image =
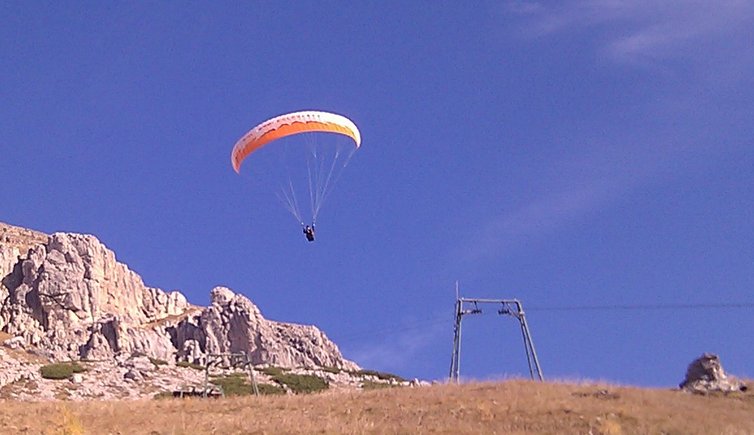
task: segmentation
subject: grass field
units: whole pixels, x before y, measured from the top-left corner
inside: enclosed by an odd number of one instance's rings
[[[304,395],[253,397],[248,396],[220,399],[166,399],[142,401],[74,402],[20,402],[4,401],[0,407],[0,432],[10,434],[22,433],[45,434],[239,434],[324,433],[415,433],[521,434],[526,433],[574,434],[754,434],[754,392],[701,396],[674,390],[648,389],[589,383],[540,383],[518,380],[435,386],[416,388],[390,388],[365,391],[334,391]]]

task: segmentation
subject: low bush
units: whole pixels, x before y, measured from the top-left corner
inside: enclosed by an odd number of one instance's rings
[[[334,374],[338,374],[342,372],[342,369],[335,367],[333,367],[325,366],[321,368],[323,371]]]
[[[363,369],[351,373],[356,375],[369,376],[374,376],[382,380],[394,380],[400,382],[406,382],[406,380],[398,375],[372,370]]]
[[[226,396],[237,396],[252,395],[254,394],[253,387],[249,382],[248,376],[246,374],[238,373],[221,376],[214,376],[210,382],[215,385],[220,386]],[[260,395],[266,395],[283,394],[286,392],[280,386],[268,384],[259,384],[257,385]]]
[[[156,367],[154,368],[158,368],[162,365],[166,365],[169,363],[166,361],[161,359],[150,357],[149,358],[150,362]]]
[[[75,362],[66,362],[64,363],[55,363],[43,366],[40,369],[41,376],[45,379],[57,380],[70,379],[74,373],[80,373],[86,371],[84,367]]]
[[[243,374],[229,374],[231,375],[219,376],[215,376],[210,382],[215,385],[220,386],[226,396],[240,396],[253,394],[253,387],[248,384],[247,380]]]
[[[285,394],[285,390],[278,385],[268,384],[258,384],[258,388],[260,395],[280,395]]]
[[[312,375],[300,375],[284,373],[280,375],[271,377],[277,382],[284,385],[296,394],[311,393],[327,390],[329,387],[329,383],[324,379],[320,377]]]
[[[283,368],[271,366],[270,367],[266,367],[259,370],[260,371],[265,374],[272,377],[276,376],[280,376],[284,374],[285,370]]]
[[[372,390],[389,388],[397,386],[392,384],[383,382],[367,381],[366,381],[362,383],[362,389],[367,390]]]
[[[172,392],[168,391],[161,391],[163,392],[156,393],[153,397],[153,399],[170,399],[174,398],[174,396]]]
[[[199,364],[192,363],[185,361],[180,361],[176,363],[176,366],[181,367],[187,368],[191,368],[197,370],[203,370],[206,368],[205,367]]]

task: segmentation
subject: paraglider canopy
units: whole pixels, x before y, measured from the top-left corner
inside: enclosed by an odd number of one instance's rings
[[[268,168],[279,167],[279,170],[271,170],[271,174],[277,189],[277,197],[304,228],[305,221],[311,222],[311,232],[303,231],[310,242],[314,240],[314,226],[321,207],[333,186],[353,154],[361,146],[361,134],[354,122],[342,115],[320,111],[299,111],[278,116],[258,124],[237,141],[231,152],[231,163],[234,171],[240,174],[241,165],[247,160],[255,160],[264,164],[266,156],[276,155],[279,159],[278,163]],[[302,213],[301,201],[305,196],[307,190],[312,214]],[[258,179],[260,169],[265,169],[265,164],[256,166],[257,171],[251,171]],[[265,151],[256,154],[261,148]]]
[[[277,139],[297,134],[311,132],[328,132],[342,134],[352,138],[357,149],[361,143],[361,135],[355,124],[349,119],[341,115],[319,111],[301,111],[278,116],[262,123],[253,128],[236,143],[231,154],[231,160],[234,170],[239,173],[241,164],[247,156],[264,145]]]

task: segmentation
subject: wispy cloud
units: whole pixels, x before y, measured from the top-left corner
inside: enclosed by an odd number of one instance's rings
[[[410,324],[397,324],[393,330],[384,332],[384,339],[372,340],[367,340],[349,350],[347,345],[343,348],[349,358],[355,361],[361,366],[375,369],[399,371],[410,365],[423,351],[436,344],[438,340],[445,340],[449,341],[452,337],[452,319],[448,316],[438,316],[434,319],[421,322],[414,322]]]
[[[557,191],[536,199],[519,208],[492,218],[470,237],[462,248],[460,257],[470,261],[476,260],[489,254],[503,255],[508,254],[540,238],[596,209],[617,192],[624,189],[618,182],[602,184],[596,183],[590,186],[578,187]]]
[[[615,130],[605,136],[602,144],[592,143],[592,138],[562,138],[574,142],[573,148],[583,156],[570,166],[562,161],[549,162],[564,168],[541,192],[533,192],[530,202],[503,211],[472,229],[453,257],[474,261],[487,256],[505,256],[546,237],[572,223],[580,221],[637,188],[660,179],[666,171],[685,171],[686,161],[696,156],[743,147],[741,142],[724,140],[725,135],[708,127],[728,118],[706,107],[717,108],[729,93],[715,93],[724,87],[747,92],[754,68],[754,2],[737,0],[704,1],[698,0],[675,0],[663,2],[652,0],[568,0],[563,2],[515,1],[506,3],[505,14],[517,17],[518,29],[525,38],[559,38],[572,36],[595,52],[600,61],[657,69],[676,68],[678,80],[689,82],[688,86],[667,87],[664,92],[646,101],[644,129],[625,128],[615,125]],[[691,86],[690,80],[704,80],[703,86]],[[656,119],[666,120],[661,124],[652,122]],[[602,168],[595,172],[588,168]]]
[[[635,63],[647,63],[653,60],[673,58],[699,58],[706,57],[705,51],[714,47],[723,50],[735,49],[751,51],[751,37],[754,25],[754,2],[746,0],[723,0],[711,2],[704,0],[679,0],[660,2],[653,0],[572,0],[558,3],[530,1],[515,1],[507,3],[506,12],[517,15],[524,19],[523,34],[532,37],[545,37],[568,32],[593,31],[598,51],[617,61]]]
[[[669,140],[665,143],[659,135],[655,140],[636,145],[620,147],[598,146],[586,151],[584,155],[569,162],[559,162],[558,176],[550,181],[548,189],[536,196],[529,202],[491,217],[471,232],[453,256],[472,262],[488,256],[504,257],[536,243],[568,225],[582,220],[632,191],[642,186],[686,170],[681,163],[691,155],[702,155],[709,150],[695,143]]]

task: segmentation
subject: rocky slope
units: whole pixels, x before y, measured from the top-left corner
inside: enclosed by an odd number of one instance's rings
[[[0,329],[6,352],[0,353],[0,359],[7,367],[14,353],[32,354],[44,361],[93,360],[116,362],[138,354],[165,361],[204,364],[210,354],[231,352],[248,354],[252,364],[315,370],[322,367],[352,372],[360,369],[356,364],[344,358],[337,347],[324,333],[314,326],[278,322],[265,319],[256,305],[246,297],[222,286],[211,289],[211,306],[203,307],[191,305],[179,291],[168,292],[145,285],[140,276],[117,261],[114,253],[93,236],[73,233],[55,233],[51,235],[0,223]],[[0,379],[0,385],[30,377],[22,374],[15,378]]]

